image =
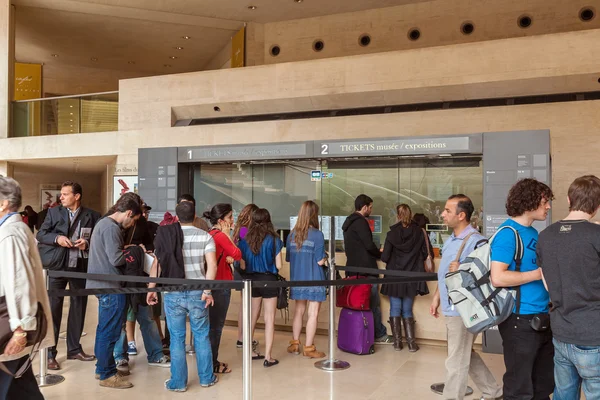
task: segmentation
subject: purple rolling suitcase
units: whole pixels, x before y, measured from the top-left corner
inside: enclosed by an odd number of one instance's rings
[[[372,311],[360,311],[343,308],[340,315],[338,330],[338,348],[346,352],[360,355],[367,354],[372,354],[375,352],[374,345],[374,324]]]

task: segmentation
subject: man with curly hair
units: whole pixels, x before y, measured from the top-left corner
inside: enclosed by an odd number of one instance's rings
[[[536,249],[538,238],[538,231],[532,226],[535,221],[545,221],[551,207],[550,202],[554,196],[552,190],[546,185],[534,179],[522,179],[510,189],[506,203],[506,210],[510,218],[500,226],[514,227],[523,244],[523,256],[519,266],[515,260],[515,254],[518,239],[511,229],[505,229],[497,235],[491,246],[491,279],[494,286],[514,289],[516,293],[515,309],[510,317],[498,326],[503,340],[504,359],[506,370],[503,380],[504,400],[548,399],[554,388],[553,360],[554,350],[551,331],[548,323],[539,325],[538,321],[548,321],[549,303],[549,295],[542,280],[542,274],[537,262]]]

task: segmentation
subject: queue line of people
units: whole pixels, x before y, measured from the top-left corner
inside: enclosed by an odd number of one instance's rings
[[[469,197],[461,194],[450,196],[441,217],[454,232],[445,243],[438,272],[439,282],[429,311],[436,319],[441,304],[448,333],[447,381],[433,389],[448,399],[464,398],[468,374],[472,377],[485,399],[547,399],[553,392],[555,400],[577,398],[582,389],[590,400],[600,392],[597,386],[598,366],[593,360],[599,349],[595,314],[599,301],[596,288],[600,281],[597,268],[600,263],[599,225],[589,223],[600,207],[600,178],[586,175],[573,181],[568,194],[570,213],[566,218],[554,224],[539,235],[533,223],[546,220],[554,194],[548,186],[534,179],[521,180],[510,189],[506,204],[509,219],[503,224],[516,229],[525,246],[522,262],[518,266],[514,258],[516,243],[513,233],[502,231],[492,243],[491,281],[497,287],[511,287],[518,293],[514,313],[498,327],[504,343],[505,374],[502,388],[477,353],[472,351],[475,336],[467,331],[445,292],[444,274],[454,271],[483,238],[469,223],[475,209]],[[275,280],[282,266],[283,243],[275,232],[269,212],[252,205],[247,207],[246,226],[234,227],[232,206],[220,203],[204,214],[213,226],[208,232],[196,227],[195,203],[181,200],[176,208],[177,222],[158,228],[154,243],[157,256],[150,275],[203,280],[232,280],[237,273],[250,280]],[[218,375],[232,372],[228,364],[218,360],[218,349],[231,294],[227,289],[162,293],[170,336],[171,376],[164,384],[169,391],[186,391],[188,382],[185,355],[185,324],[188,315],[194,336],[200,386],[209,387],[219,382]],[[98,220],[90,231],[82,230],[81,190],[74,182],[66,182],[61,200],[68,219],[62,222],[59,213],[56,219],[67,226],[66,234],[54,233],[54,240],[44,239],[40,246],[65,247],[59,267],[76,268],[81,264],[80,258],[89,258],[88,272],[122,275],[126,251],[124,231],[136,224],[143,212],[143,203],[137,194],[125,193],[104,218]],[[431,254],[429,239],[407,204],[397,206],[398,223],[392,226],[382,250],[375,247],[366,220],[374,203],[367,195],[360,195],[355,202],[355,211],[343,226],[348,265],[372,266],[372,260],[383,259],[389,269],[427,271]],[[324,238],[318,227],[318,205],[308,200],[301,207],[296,225],[288,237],[286,254],[292,280],[325,280],[323,266],[325,262]],[[96,372],[101,386],[121,389],[133,386],[117,368],[113,349],[121,337],[128,303],[125,294],[99,295],[99,321],[96,334]],[[287,351],[317,359],[326,356],[313,345],[319,307],[326,298],[324,287],[292,288],[291,298],[296,301],[292,338]],[[402,349],[401,327],[403,323],[409,351],[417,351],[412,305],[415,296],[429,294],[425,285],[412,283],[383,285],[380,293],[390,296],[392,337],[388,337],[379,315],[383,333],[378,335],[379,343],[393,343],[397,351]],[[0,177],[0,225],[2,245],[22,243],[13,253],[20,253],[34,262],[19,268],[26,272],[42,260],[32,248],[33,238],[26,226],[20,231],[15,211],[20,205],[20,188],[14,180]],[[253,288],[252,333],[263,307],[265,326],[265,355],[260,355],[253,340],[253,358],[269,368],[280,362],[272,356],[277,291],[270,288]],[[46,312],[44,285],[33,271],[35,289],[29,291],[28,303],[13,305],[23,317],[0,361],[14,370],[24,364],[25,345],[21,333],[29,321],[26,314],[36,308],[26,304],[40,301]],[[4,398],[15,390],[30,391],[36,397],[31,374],[26,373],[20,380],[0,371]],[[69,343],[69,358],[86,361],[93,358]],[[88,280],[86,288],[121,287],[118,283]],[[304,347],[300,339],[303,317],[307,310],[309,315]],[[5,284],[6,262],[2,266],[2,294],[10,293]],[[157,304],[157,293],[148,293],[148,305]],[[538,321],[550,317],[553,329]],[[53,226],[54,216],[43,222]],[[371,307],[380,308],[376,300]]]

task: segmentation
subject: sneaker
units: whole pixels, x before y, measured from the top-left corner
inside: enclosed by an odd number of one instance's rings
[[[116,367],[118,371],[129,373],[129,365],[128,360],[124,359],[120,359],[116,361]]]
[[[133,356],[138,355],[137,350],[135,342],[129,342],[128,345],[127,354]]]
[[[383,336],[375,339],[375,344],[392,344],[393,346],[394,341],[392,336],[386,334],[386,335]]]
[[[164,382],[164,384],[165,388],[170,391],[177,392],[186,392],[187,390],[187,386],[183,388],[172,388],[168,387],[170,386],[171,379],[169,379]]]
[[[162,342],[162,351],[164,355],[169,355],[170,353],[170,345],[166,339],[163,339]]]
[[[257,350],[256,349],[259,343],[257,340],[253,340],[252,345],[253,350]],[[238,340],[236,344],[237,349],[238,348],[242,348],[243,346],[243,342]]]
[[[117,370],[117,375],[121,376],[122,377],[131,375],[129,371],[121,371]],[[95,379],[98,380],[100,380],[100,374],[96,373],[95,375]]]
[[[217,375],[213,375],[214,377],[213,381],[207,384],[201,384],[201,387],[206,388],[213,386],[217,383],[218,383],[219,379]]]
[[[116,374],[104,380],[100,380],[99,384],[101,387],[105,387],[117,389],[125,389],[132,388],[133,384],[117,374]]]
[[[149,366],[154,366],[166,368],[170,368],[171,364],[170,359],[168,356],[164,356],[159,359],[160,360],[149,362]]]

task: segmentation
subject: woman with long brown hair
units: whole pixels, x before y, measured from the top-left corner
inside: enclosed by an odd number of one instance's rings
[[[318,217],[319,209],[318,205],[312,201],[306,201],[301,206],[296,224],[287,239],[286,252],[286,259],[290,264],[290,281],[319,280],[327,280],[322,266],[326,260],[324,235],[320,230]],[[303,351],[304,357],[313,358],[325,358],[325,353],[317,351],[314,342],[321,302],[326,301],[326,289],[323,285],[316,287],[291,287],[290,299],[295,300],[295,309],[293,321],[293,337],[287,350],[291,354],[300,354],[300,336],[302,329],[304,315],[308,307],[308,319],[306,329],[306,341]]]
[[[259,209],[254,212],[248,232],[245,238],[240,241],[238,246],[242,253],[241,268],[250,280],[269,281],[277,281],[277,276],[282,266],[281,252],[284,246],[276,233],[267,209]],[[278,288],[252,288],[252,331],[253,335],[260,312],[261,303],[264,303],[264,311],[263,318],[265,326],[265,356],[255,353],[253,359],[264,359],[264,367],[272,367],[280,362],[271,356],[274,336],[274,326],[278,292]]]
[[[412,211],[407,204],[399,204],[397,208],[397,217],[398,223],[390,227],[390,231],[387,235],[381,259],[387,264],[386,269],[390,270],[424,272],[424,262],[427,257],[428,251],[423,232],[419,226],[413,221]],[[413,315],[413,306],[416,295],[425,295],[430,293],[425,282],[416,282],[412,283],[390,284],[382,285],[381,293],[390,297],[390,323],[394,340],[394,350],[402,350],[402,334],[401,327],[403,322],[407,342],[410,352],[416,352],[419,348],[415,340],[415,323]]]
[[[254,212],[260,208],[256,205],[251,203],[245,206],[240,212],[237,218],[233,235],[234,244],[238,244],[241,239],[244,239],[248,231]],[[240,292],[240,298],[238,314],[238,336],[236,346],[238,348],[243,348],[243,315],[241,290]],[[240,269],[240,262],[234,262],[234,280],[243,280],[245,277],[245,272]],[[258,345],[258,341],[253,341],[253,349]]]

